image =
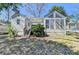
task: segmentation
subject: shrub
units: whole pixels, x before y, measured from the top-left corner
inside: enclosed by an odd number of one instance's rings
[[[79,51],[73,53],[76,55],[79,55]]]
[[[32,25],[32,30],[31,34],[38,37],[44,36],[45,34],[43,25],[39,24],[35,25]]]
[[[12,24],[8,24],[8,34],[9,38],[12,38],[16,36],[16,32],[11,25]]]
[[[66,30],[66,35],[71,35],[72,33],[73,32],[67,31]]]
[[[75,34],[74,34],[76,39],[79,39],[79,32],[75,32]]]

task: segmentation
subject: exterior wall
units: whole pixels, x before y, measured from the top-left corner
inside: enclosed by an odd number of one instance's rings
[[[16,34],[23,36],[25,35],[25,31],[26,30],[30,30],[31,28],[31,18],[20,16],[17,17],[12,19],[11,20],[11,24],[13,27],[18,33]],[[21,20],[20,21],[19,25],[18,23],[17,25],[17,19]],[[24,29],[25,29],[25,30],[24,30]]]
[[[7,27],[7,23],[6,25],[0,23],[0,34],[5,33],[7,33],[7,29],[6,31]]]
[[[11,20],[11,24],[13,27],[18,33],[18,35],[24,35],[23,31],[25,23],[25,18],[20,16],[18,17],[17,17]],[[20,24],[17,24],[17,19],[21,20],[20,21]]]

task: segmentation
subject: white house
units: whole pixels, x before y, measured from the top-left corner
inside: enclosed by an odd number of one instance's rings
[[[17,31],[17,34],[22,36],[23,34],[23,36],[27,34],[29,34],[29,32],[31,29],[31,18],[30,17],[18,16],[11,19],[11,24],[13,28]]]
[[[33,18],[21,16],[18,16],[11,19],[11,23],[15,30],[17,30],[18,34],[18,35],[22,35],[29,34],[27,33],[31,30],[31,26],[34,25],[39,24],[44,25],[46,31],[52,31],[61,32],[65,32],[66,28],[66,17],[59,13],[55,11],[55,12],[49,14],[48,17],[40,18]]]

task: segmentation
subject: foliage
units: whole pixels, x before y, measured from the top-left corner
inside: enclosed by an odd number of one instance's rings
[[[72,33],[70,31],[66,31],[66,35],[71,35]]]
[[[9,9],[13,7],[13,9],[15,9],[16,11],[17,7],[19,4],[18,3],[0,3],[0,11],[1,11],[5,9],[7,11],[8,15],[7,15],[8,16],[8,21],[10,17],[10,10]],[[14,11],[14,10],[13,10]]]
[[[7,9],[11,7],[17,7],[18,4],[16,3],[0,3],[0,10]]]
[[[79,51],[73,53],[76,55],[79,55]]]
[[[39,37],[46,35],[45,34],[43,25],[39,24],[35,25],[32,25],[32,35]]]
[[[54,11],[56,11],[64,15],[64,16],[68,16],[67,15],[63,7],[61,6],[54,6],[49,10],[49,14],[50,13]]]
[[[12,24],[9,24],[7,30],[8,28],[8,35],[11,39],[12,38],[16,36],[16,32],[11,25]]]

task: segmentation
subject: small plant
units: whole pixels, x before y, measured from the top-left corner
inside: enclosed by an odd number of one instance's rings
[[[71,35],[72,33],[70,31],[66,31],[66,35]]]
[[[78,39],[79,39],[79,33],[77,32],[75,32],[75,38]]]
[[[12,24],[8,24],[8,37],[10,38],[14,38],[16,36],[16,32],[11,25]]]
[[[45,34],[43,25],[39,24],[35,25],[32,25],[32,33],[31,34],[38,37],[44,36]]]
[[[76,55],[79,55],[79,51],[73,53]]]

